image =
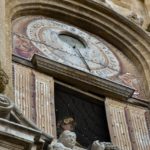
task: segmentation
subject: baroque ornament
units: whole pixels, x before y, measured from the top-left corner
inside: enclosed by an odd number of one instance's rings
[[[112,146],[114,145],[109,142],[100,142],[97,140],[98,141],[94,141],[92,145],[91,150],[119,150],[117,146]]]
[[[129,20],[135,23],[140,26],[142,26],[144,21],[144,19],[143,18],[138,16],[135,12],[131,12],[133,13],[130,13],[127,17]]]
[[[7,118],[10,112],[13,108],[14,105],[13,104],[11,101],[11,100],[8,99],[5,95],[1,94],[0,95],[0,117]]]
[[[0,68],[0,93],[2,93],[5,89],[5,88],[8,83],[8,77],[6,73]]]

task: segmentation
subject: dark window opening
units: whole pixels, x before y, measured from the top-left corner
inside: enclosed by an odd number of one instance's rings
[[[87,96],[65,87],[61,85],[55,84],[55,100],[56,120],[56,124],[57,124],[61,121],[59,120],[63,120],[66,118],[73,118],[75,121],[75,130],[74,130],[77,135],[77,141],[81,146],[86,147],[87,147],[92,144],[93,141],[98,140],[102,142],[110,142],[110,138],[106,117],[105,107],[103,102],[96,100],[93,98]],[[58,128],[57,130],[57,134],[58,138],[61,132]]]

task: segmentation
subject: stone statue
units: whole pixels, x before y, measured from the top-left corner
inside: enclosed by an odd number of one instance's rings
[[[58,140],[54,140],[51,144],[50,146],[49,144],[48,150],[86,150],[86,149],[76,146],[76,136],[75,132],[72,132],[68,130],[65,130],[60,136]],[[97,140],[98,141],[94,141],[90,150],[118,150],[118,148],[117,147],[112,145],[111,143],[107,142],[100,142]]]
[[[53,141],[49,147],[48,146],[48,150],[72,150],[74,147],[76,143],[76,136],[75,132],[72,132],[68,130],[64,130],[66,131],[63,131],[58,140]]]
[[[76,136],[75,132],[72,132],[68,130],[65,130],[60,136],[58,140],[58,142],[62,143],[63,145],[67,147],[72,149],[75,145],[76,143]]]
[[[100,142],[97,140],[98,141],[94,141],[92,145],[91,150],[119,150],[117,146],[114,146],[112,143],[108,142]]]

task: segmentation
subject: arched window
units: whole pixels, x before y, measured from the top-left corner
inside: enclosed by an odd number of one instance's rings
[[[57,20],[41,16],[29,16],[19,18],[13,21],[13,29],[12,33],[13,37],[13,61],[14,79],[15,101],[18,106],[26,117],[37,124],[37,126],[46,132],[55,136],[60,134],[61,130],[68,128],[75,131],[77,134],[79,145],[87,148],[94,140],[98,139],[101,141],[110,141],[110,137],[113,142],[119,145],[119,147],[126,147],[131,148],[130,136],[128,129],[131,125],[128,125],[130,110],[128,110],[126,104],[112,102],[108,97],[121,100],[125,100],[131,97],[134,99],[146,99],[147,97],[145,90],[143,75],[138,70],[133,62],[115,47],[100,37],[84,31],[79,28]],[[116,134],[120,136],[124,136],[125,140],[120,143],[119,138],[115,140]],[[67,122],[73,122],[72,127],[63,125]],[[141,114],[141,118],[145,118],[145,113],[148,112],[144,110]],[[144,129],[147,134],[146,124]],[[137,117],[133,116],[133,121]]]

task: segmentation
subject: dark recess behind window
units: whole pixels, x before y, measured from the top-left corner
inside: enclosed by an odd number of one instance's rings
[[[76,124],[75,133],[76,131],[77,136],[77,140],[83,147],[87,147],[92,144],[92,142],[96,140],[108,142],[110,141],[110,139],[107,122],[106,118],[105,107],[103,102],[99,102],[93,98],[87,96],[79,93],[68,88],[55,84],[55,97],[56,123],[61,120],[62,120],[66,117],[71,117],[75,118]],[[59,132],[58,135],[59,137]]]

